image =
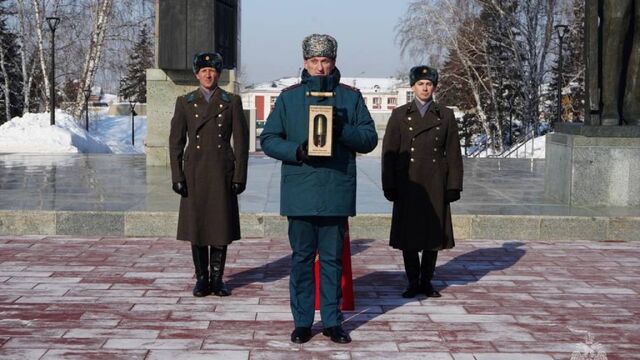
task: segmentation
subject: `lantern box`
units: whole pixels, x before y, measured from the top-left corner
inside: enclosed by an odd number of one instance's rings
[[[323,156],[328,157],[332,156],[332,144],[333,106],[317,105],[309,105],[308,144],[308,156]]]

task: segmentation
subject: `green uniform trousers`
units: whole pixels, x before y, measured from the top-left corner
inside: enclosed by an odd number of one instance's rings
[[[288,235],[292,251],[292,260],[290,276],[290,305],[296,327],[312,327],[315,313],[315,295],[314,262],[316,251],[319,251],[320,269],[320,315],[325,328],[341,325],[344,317],[339,309],[342,297],[341,284],[343,243],[347,218],[341,217],[308,216],[306,217],[289,217]]]

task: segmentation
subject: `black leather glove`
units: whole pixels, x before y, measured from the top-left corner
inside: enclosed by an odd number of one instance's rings
[[[395,188],[392,188],[388,189],[383,189],[384,195],[387,200],[393,202],[397,200],[397,191]]]
[[[244,183],[239,183],[235,182],[233,183],[232,184],[232,190],[235,195],[239,195],[240,194],[245,190],[246,186],[246,184]]]
[[[187,197],[188,195],[187,186],[185,181],[181,181],[177,182],[174,182],[172,186],[173,191],[182,196],[183,197]]]
[[[296,160],[299,162],[305,163],[309,163],[310,159],[308,153],[308,144],[306,140],[304,143],[300,144],[296,150]]]
[[[450,203],[459,200],[461,196],[460,195],[461,190],[447,190],[446,193],[446,201]]]
[[[334,139],[338,139],[341,136],[344,124],[338,112],[334,107],[333,114],[333,126],[332,124],[333,135]]]

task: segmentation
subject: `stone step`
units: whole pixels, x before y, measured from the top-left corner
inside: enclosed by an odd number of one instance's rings
[[[457,239],[520,240],[586,240],[609,241],[633,241],[640,240],[640,217],[613,217],[530,215],[513,215],[453,214],[454,233]],[[62,235],[85,236],[147,236],[176,237],[178,212],[128,211],[124,212],[52,211],[24,211],[0,210],[0,235]],[[256,237],[287,237],[287,218],[274,213],[241,213],[241,229],[243,238]],[[391,214],[362,214],[349,219],[351,238],[388,239],[391,220]]]

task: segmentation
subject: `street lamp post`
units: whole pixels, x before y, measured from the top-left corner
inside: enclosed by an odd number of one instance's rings
[[[567,25],[556,25],[555,28],[557,32],[559,41],[559,54],[557,76],[558,76],[557,93],[557,104],[556,123],[561,123],[561,108],[562,106],[561,101],[563,82],[563,78],[562,74],[563,68],[563,39],[567,31],[568,27]]]
[[[136,101],[132,99],[129,99],[130,110],[131,114],[131,140],[132,146],[135,146],[135,141],[134,139],[135,137],[134,118],[137,114],[135,110]]]
[[[90,88],[86,88],[84,91],[85,103],[85,116],[86,114],[85,121],[85,128],[87,132],[89,129],[89,123],[88,106],[88,102],[91,95],[91,90]]]
[[[51,58],[50,81],[50,110],[51,116],[50,125],[55,125],[55,109],[56,105],[55,92],[55,31],[60,22],[60,18],[56,17],[45,17],[51,32]]]

